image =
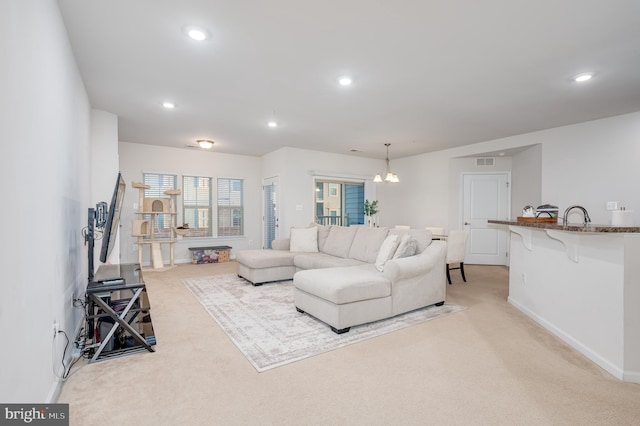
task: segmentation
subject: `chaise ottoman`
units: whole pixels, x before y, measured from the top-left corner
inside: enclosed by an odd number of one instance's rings
[[[348,332],[351,326],[358,325],[386,318],[393,316],[393,303],[391,295],[391,281],[378,272],[373,265],[307,270],[297,272],[294,276],[294,304],[299,312],[306,313],[328,324],[334,332],[339,334]]]

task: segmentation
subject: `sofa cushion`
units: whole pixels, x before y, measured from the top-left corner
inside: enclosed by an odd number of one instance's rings
[[[381,274],[364,270],[358,267],[351,268],[334,268],[299,271],[294,276],[294,287],[336,304],[343,304],[391,296],[391,282]]]
[[[388,228],[358,227],[350,249],[348,257],[354,259],[369,263],[374,263],[381,246],[388,233]]]
[[[393,259],[412,256],[415,255],[417,247],[417,241],[412,236],[408,234],[403,235],[401,239],[397,249],[393,256]]]
[[[311,223],[310,227],[311,226],[315,226],[317,230],[318,234],[318,247],[319,251],[323,251],[327,238],[332,227],[331,225],[322,225],[315,223]]]
[[[270,250],[256,249],[254,250],[241,250],[236,253],[236,261],[239,263],[255,269],[260,268],[266,268],[282,266],[293,266],[294,264],[295,253],[287,251],[277,250]]]
[[[381,272],[384,270],[384,265],[386,261],[392,258],[399,244],[400,239],[398,235],[391,234],[387,236],[381,246],[375,261],[375,265],[377,270]]]
[[[408,234],[415,238],[417,244],[416,247],[416,254],[422,253],[432,242],[432,236],[431,231],[424,229],[409,229],[411,230],[390,229],[389,234],[393,234],[398,235],[401,237],[406,234]]]
[[[294,228],[292,227],[290,231],[290,251],[307,253],[312,252],[318,252],[318,240],[317,242],[318,233],[316,227],[302,228]]]
[[[357,230],[358,229],[354,227],[332,226],[322,251],[328,254],[344,258],[347,258],[354,238]]]
[[[300,269],[319,269],[350,266],[361,265],[364,263],[354,259],[337,257],[323,253],[313,253],[303,254],[305,253],[296,255],[294,261],[294,265]]]

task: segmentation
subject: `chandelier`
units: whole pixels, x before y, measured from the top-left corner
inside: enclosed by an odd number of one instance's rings
[[[390,143],[385,143],[387,151],[386,160],[386,176],[383,180],[379,173],[374,176],[373,182],[378,183],[384,182],[387,183],[398,183],[400,178],[394,173],[392,173],[390,169],[389,150]]]

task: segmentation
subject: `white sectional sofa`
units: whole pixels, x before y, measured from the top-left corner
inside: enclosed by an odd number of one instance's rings
[[[312,225],[308,228],[292,228],[290,238],[273,241],[273,250],[246,250],[236,253],[238,275],[257,285],[269,282],[294,278],[294,300],[296,308],[330,325],[335,333],[347,332],[352,326],[383,319],[426,306],[444,304],[446,288],[446,241],[432,241],[430,230],[403,230],[357,226],[348,227]]]

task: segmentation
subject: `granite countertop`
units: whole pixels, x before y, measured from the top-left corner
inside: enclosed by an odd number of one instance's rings
[[[640,227],[632,226],[616,226],[606,225],[590,224],[586,226],[581,224],[574,224],[564,225],[559,223],[541,222],[524,222],[501,220],[488,220],[488,224],[510,225],[541,229],[548,229],[574,232],[597,233],[640,233]]]

